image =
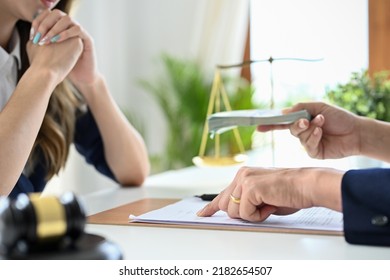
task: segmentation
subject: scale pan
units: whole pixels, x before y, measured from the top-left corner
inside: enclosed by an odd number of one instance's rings
[[[195,165],[201,167],[217,167],[235,165],[241,164],[245,162],[247,160],[248,156],[244,154],[236,154],[236,155],[224,157],[198,156],[194,157],[192,160]]]

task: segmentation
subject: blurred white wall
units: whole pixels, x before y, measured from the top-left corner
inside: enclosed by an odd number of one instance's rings
[[[159,1],[149,0],[117,0],[113,1],[101,0],[78,0],[78,4],[74,14],[75,18],[94,37],[98,63],[101,71],[105,76],[109,87],[114,98],[122,109],[128,110],[145,124],[145,140],[150,154],[160,153],[164,149],[167,132],[163,114],[149,94],[142,89],[137,82],[141,79],[154,79],[161,74],[158,61],[162,52],[188,59],[196,59],[211,76],[215,64],[238,62],[242,60],[247,25],[249,13],[249,0],[163,0]],[[70,159],[64,171],[59,177],[51,181],[44,192],[51,193],[59,193],[65,190],[70,190],[80,193],[89,192],[93,190],[111,187],[117,187],[116,184],[99,174],[91,167],[72,149]]]

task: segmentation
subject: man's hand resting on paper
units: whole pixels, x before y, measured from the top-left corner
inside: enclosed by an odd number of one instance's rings
[[[344,172],[332,169],[322,168],[311,168],[285,169],[273,168],[269,169],[261,168],[245,167],[240,169],[232,183],[211,202],[196,214],[202,217],[211,216],[219,210],[225,211],[232,218],[241,218],[253,222],[261,222],[268,218],[271,214],[280,215],[284,215],[291,214],[301,209],[316,206],[326,207],[337,211],[341,211],[341,180]]]

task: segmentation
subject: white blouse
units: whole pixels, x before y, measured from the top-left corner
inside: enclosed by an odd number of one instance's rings
[[[12,35],[11,39],[9,43],[9,47],[10,53],[9,53],[0,46],[0,111],[2,111],[15,89],[17,82],[18,75],[18,71],[21,67],[20,48],[20,39],[18,31],[15,29]]]

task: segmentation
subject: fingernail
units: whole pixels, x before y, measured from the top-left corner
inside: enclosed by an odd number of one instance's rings
[[[34,18],[38,17],[38,15],[43,11],[40,9],[33,15],[33,19],[36,19]]]
[[[201,216],[201,215],[204,211],[207,206],[197,212],[196,214],[197,216]]]
[[[313,135],[317,136],[319,133],[319,129],[320,128],[316,127],[313,132]]]
[[[30,32],[30,38],[28,39],[33,40],[33,37],[35,32],[33,27],[31,27]]]
[[[60,37],[60,35],[56,35],[52,37],[50,41],[52,43],[54,43],[58,41]]]
[[[307,126],[305,120],[300,120],[298,124],[299,128],[303,129],[306,128],[307,128]]]
[[[37,44],[38,43],[41,36],[41,33],[39,32],[37,32],[33,39],[33,44]]]
[[[313,122],[317,124],[321,123],[323,117],[321,116],[323,115],[318,115],[314,118]]]
[[[39,41],[38,45],[42,46],[43,45],[48,41],[48,37],[46,35],[44,38]]]

